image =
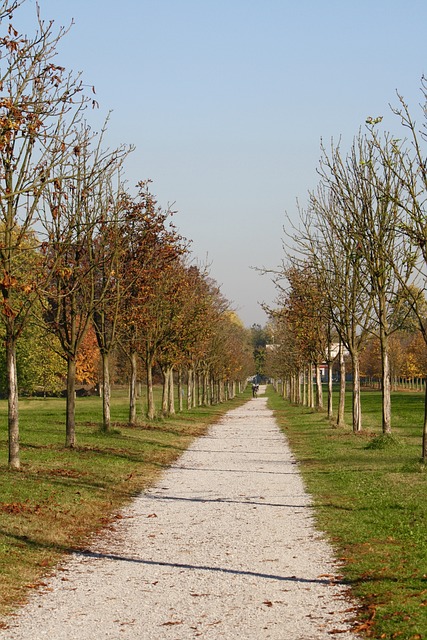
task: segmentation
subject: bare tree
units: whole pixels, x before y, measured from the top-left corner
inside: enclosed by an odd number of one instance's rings
[[[352,405],[353,431],[358,433],[362,428],[362,420],[360,396],[360,373],[359,354],[368,333],[373,325],[371,314],[372,308],[372,296],[366,284],[365,272],[358,247],[360,241],[349,232],[350,224],[340,201],[322,181],[316,191],[310,194],[309,214],[302,216],[302,228],[300,244],[304,250],[309,252],[316,268],[319,285],[325,293],[330,316],[341,342],[347,349],[352,359],[353,371],[352,393],[353,399]],[[341,426],[343,419],[343,393],[346,388],[342,385],[340,389],[340,400],[336,423]]]
[[[354,258],[361,263],[361,282],[372,302],[381,347],[382,365],[382,433],[391,433],[391,403],[390,399],[391,387],[389,349],[389,337],[395,329],[391,318],[399,282],[395,275],[397,270],[407,279],[411,273],[405,266],[413,262],[405,244],[400,242],[400,236],[397,230],[400,222],[400,209],[398,204],[402,194],[402,185],[397,174],[384,162],[377,146],[370,137],[359,134],[346,157],[342,158],[338,149],[333,149],[330,155],[323,151],[321,170],[322,180],[338,204],[346,226],[347,237],[351,238],[355,249]]]
[[[371,123],[371,131],[376,149],[381,156],[382,162],[399,182],[402,190],[395,197],[395,205],[401,210],[396,231],[400,234],[402,244],[406,244],[407,268],[402,269],[392,261],[390,265],[394,270],[400,286],[417,317],[423,338],[427,345],[427,326],[424,311],[425,290],[427,279],[427,167],[425,146],[427,139],[427,79],[423,76],[421,82],[421,91],[423,99],[423,122],[420,127],[411,114],[410,108],[402,96],[398,94],[399,105],[392,108],[393,113],[399,118],[410,143],[410,149],[405,146],[406,140],[390,137],[384,140],[377,133],[373,123]],[[427,461],[427,384],[426,386],[425,407],[423,428],[422,457],[423,461]],[[418,284],[415,288],[412,283]]]

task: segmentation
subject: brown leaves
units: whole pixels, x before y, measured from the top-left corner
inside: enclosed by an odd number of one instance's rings
[[[27,501],[26,502],[0,503],[0,512],[1,512],[13,515],[33,514],[41,510],[42,506],[39,504],[32,504]]]

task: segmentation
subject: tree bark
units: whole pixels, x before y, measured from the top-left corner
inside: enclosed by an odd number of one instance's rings
[[[345,374],[346,376],[345,366],[344,351],[341,343],[340,342],[339,355],[340,377],[340,388],[338,408],[337,417],[337,427],[343,427],[345,424],[345,399],[346,385]]]
[[[353,370],[353,432],[360,432],[362,429],[361,400],[360,395],[360,366],[358,354],[352,354]]]
[[[170,367],[168,373],[169,378],[168,393],[168,411],[169,415],[175,415],[175,401],[174,386],[173,371],[173,367]]]
[[[166,367],[162,369],[163,380],[162,397],[162,415],[167,417],[168,413],[169,391],[170,378],[169,374],[170,368]]]
[[[102,352],[102,387],[103,409],[103,431],[109,431],[111,427],[111,391],[109,369],[109,354],[106,352]]]
[[[136,352],[132,352],[130,358],[131,364],[131,368],[129,390],[129,425],[136,425],[136,399],[137,391],[136,393],[137,385],[137,356]]]
[[[152,360],[148,358],[147,359],[146,371],[147,377],[147,417],[152,421],[155,417],[155,409],[153,388],[152,367]]]
[[[187,409],[189,410],[193,408],[193,396],[194,376],[194,372],[192,368],[188,368],[187,375]]]
[[[8,425],[9,447],[9,466],[14,469],[20,469],[19,432],[18,392],[17,376],[16,355],[16,341],[9,337],[6,342],[7,375],[8,385]]]
[[[391,389],[390,366],[388,338],[386,334],[382,330],[381,337],[382,371],[382,428],[383,434],[387,434],[391,433]]]
[[[333,361],[328,359],[328,395],[327,408],[328,418],[332,420],[333,418],[333,379],[332,381],[333,375],[332,376]]]
[[[183,412],[183,392],[184,392],[183,388],[182,379],[182,369],[183,368],[179,367],[178,372],[178,377],[177,381],[178,385],[178,408],[179,412]]]
[[[311,361],[308,366],[308,387],[309,407],[313,409],[314,409],[315,405],[314,396],[313,373],[313,369]]]
[[[69,448],[74,448],[76,445],[75,420],[75,406],[76,388],[75,390],[76,382],[76,361],[74,357],[69,355],[67,358],[67,386],[66,409],[66,442],[65,446]]]
[[[315,366],[316,378],[316,408],[319,410],[323,410],[323,394],[320,365],[317,362]]]

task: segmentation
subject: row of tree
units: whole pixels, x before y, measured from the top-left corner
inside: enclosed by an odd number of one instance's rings
[[[148,418],[154,417],[152,373],[155,364],[161,368],[164,381],[164,412],[173,410],[173,370],[188,377],[188,403],[193,403],[195,372],[203,382],[202,402],[223,398],[226,381],[245,379],[250,367],[248,336],[204,268],[191,264],[188,242],[180,236],[171,221],[172,210],[159,207],[147,181],[140,181],[134,194],[129,194],[123,178],[125,161],[133,148],[122,146],[113,150],[105,148],[108,119],[101,133],[93,132],[87,120],[88,108],[97,106],[93,96],[89,96],[80,76],[69,73],[56,62],[58,44],[68,30],[55,30],[53,22],[44,22],[38,11],[34,36],[24,36],[13,26],[12,17],[27,0],[0,0],[0,311],[3,322],[8,400],[9,465],[19,468],[18,368],[26,368],[16,360],[25,336],[36,334],[43,345],[40,331],[52,336],[48,343],[66,363],[66,446],[75,447],[75,400],[76,370],[88,332],[94,330],[102,364],[103,425],[110,428],[110,356],[120,348],[130,362],[130,422],[136,419],[136,389],[138,360],[145,364],[148,393]]]
[[[365,130],[359,131],[349,151],[343,154],[340,144],[331,143],[329,149],[322,143],[318,187],[310,193],[308,207],[300,208],[299,225],[294,225],[288,235],[292,240],[281,270],[276,271],[276,282],[279,293],[279,308],[272,313],[281,345],[286,345],[286,369],[282,374],[289,374],[296,395],[300,394],[299,379],[308,380],[307,396],[311,393],[309,388],[312,375],[304,376],[302,372],[326,362],[330,367],[338,352],[344,367],[343,348],[350,354],[353,383],[353,428],[357,433],[362,427],[360,400],[361,355],[368,343],[378,345],[382,396],[382,429],[384,434],[391,433],[391,354],[397,332],[417,331],[425,346],[427,339],[427,320],[425,290],[427,262],[427,168],[425,158],[425,122],[420,132],[403,97],[398,96],[398,107],[391,109],[404,129],[399,137],[381,129],[382,118],[367,118]],[[427,411],[423,431],[422,458],[427,459]],[[317,405],[322,405],[320,378],[317,372]],[[424,102],[427,105],[427,83],[423,77],[421,85]],[[338,414],[338,424],[343,420],[343,399]],[[334,343],[340,346],[334,353]]]

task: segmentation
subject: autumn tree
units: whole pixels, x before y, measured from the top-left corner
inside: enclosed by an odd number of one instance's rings
[[[95,311],[105,296],[109,286],[109,279],[103,280],[98,276],[105,265],[106,257],[103,244],[99,237],[109,205],[107,184],[121,163],[125,150],[121,149],[112,152],[102,150],[103,135],[94,138],[89,128],[85,126],[81,128],[79,139],[68,162],[67,178],[59,174],[46,192],[43,223],[47,239],[45,250],[51,278],[42,298],[45,310],[44,317],[47,328],[59,339],[63,355],[67,363],[66,442],[66,446],[73,448],[76,444],[75,427],[75,398],[76,368],[78,353]]]
[[[118,345],[119,337],[119,327],[121,299],[125,285],[121,271],[126,248],[126,213],[132,205],[130,196],[125,192],[119,176],[108,176],[103,184],[104,196],[104,206],[101,219],[97,227],[97,233],[95,239],[98,255],[95,283],[95,302],[92,320],[102,363],[102,381],[101,390],[103,409],[103,431],[109,431],[111,422],[111,414],[110,355]]]
[[[146,365],[146,371],[148,395],[148,417],[153,418],[155,414],[152,373],[157,347],[156,330],[161,324],[159,315],[159,324],[156,314],[156,305],[161,303],[158,297],[162,295],[162,286],[165,282],[165,269],[185,252],[185,243],[179,235],[170,220],[173,213],[170,209],[162,210],[150,189],[150,180],[139,182],[137,195],[126,209],[123,229],[124,253],[121,261],[120,276],[123,283],[123,294],[120,299],[121,321],[120,346],[127,356],[131,365],[130,390],[129,423],[136,424],[136,390],[138,357],[142,358]]]
[[[328,308],[324,301],[324,292],[318,286],[316,269],[311,261],[300,261],[294,260],[283,272],[289,283],[289,287],[283,298],[283,308],[295,339],[298,344],[298,350],[303,356],[309,372],[309,390],[311,394],[312,367],[314,367],[316,378],[316,400],[315,404],[318,409],[323,409],[322,383],[320,373],[320,364],[325,361],[328,344]]]
[[[0,8],[0,58],[1,64],[0,131],[0,220],[2,224],[2,236],[0,247],[1,292],[2,296],[1,311],[5,327],[5,332],[8,385],[9,461],[11,467],[20,468],[19,447],[18,394],[16,374],[16,346],[37,297],[37,291],[47,275],[41,258],[38,264],[25,271],[21,267],[26,251],[25,245],[36,221],[41,199],[47,186],[53,181],[64,158],[71,153],[75,143],[75,125],[86,102],[79,77],[70,74],[55,62],[58,45],[66,33],[65,29],[54,30],[53,22],[45,23],[38,13],[34,36],[24,36],[5,18],[10,18],[13,10],[22,3],[2,1]]]

